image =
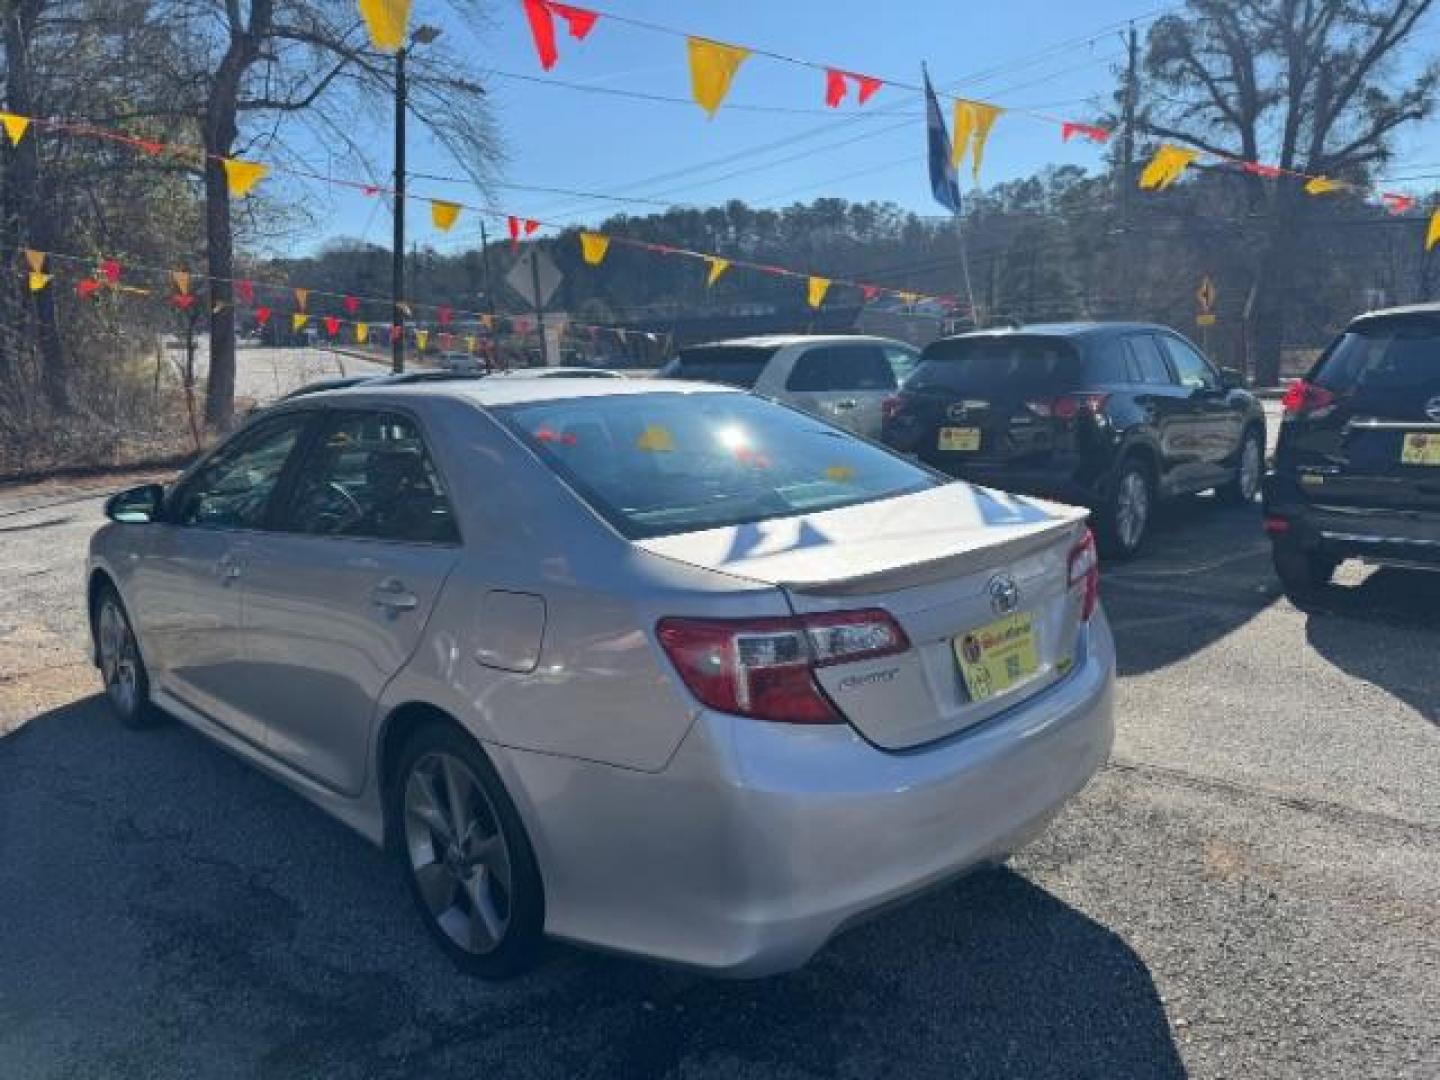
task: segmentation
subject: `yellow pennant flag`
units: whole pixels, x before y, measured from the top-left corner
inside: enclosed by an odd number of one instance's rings
[[[958,168],[968,148],[971,152],[973,176],[978,183],[985,145],[992,127],[1002,111],[1000,107],[986,103],[961,99],[955,102],[954,109],[952,164]]]
[[[1440,208],[1434,212],[1429,224],[1425,245],[1425,250],[1428,252],[1438,244],[1440,244]]]
[[[1343,182],[1333,180],[1327,177],[1320,176],[1311,178],[1305,185],[1305,192],[1313,196],[1318,196],[1339,191],[1349,186]]]
[[[269,166],[262,163],[229,158],[224,158],[222,161],[226,177],[228,191],[231,196],[238,198],[247,196],[255,185],[268,174]]]
[[[46,257],[45,253],[32,249],[26,248],[24,253],[30,271],[34,273],[39,273],[43,271]]]
[[[472,354],[476,351],[478,342],[475,335],[467,335],[465,339],[467,351]]]
[[[811,276],[808,281],[808,303],[813,308],[820,307],[831,284],[830,279],[815,276]]]
[[[480,323],[488,330],[493,329],[493,317],[488,314],[481,314],[479,318]]]
[[[709,271],[707,277],[707,286],[713,286],[716,282],[726,271],[730,265],[729,260],[713,256],[707,256],[706,259],[709,264]]]
[[[358,0],[359,10],[367,26],[374,46],[379,50],[394,52],[404,45],[412,0]]]
[[[428,344],[429,331],[417,329],[414,333],[417,347],[419,351],[424,352]]]
[[[175,284],[177,292],[182,295],[187,295],[190,291],[190,273],[183,271],[177,270],[172,272],[172,279]]]
[[[369,324],[362,322],[355,323],[355,337],[357,344],[364,344],[368,341],[369,333]]]
[[[297,332],[304,328],[308,322],[309,316],[303,312],[296,312],[292,314],[292,330]]]
[[[6,112],[0,112],[0,122],[3,126],[12,146],[18,145],[28,129],[31,122],[30,118]]]
[[[919,300],[919,294],[914,292],[899,292],[897,294],[903,304],[909,307],[913,307]]]
[[[306,310],[308,300],[309,290],[305,288],[294,288],[293,293],[298,307],[302,312]]]
[[[42,290],[48,286],[52,280],[52,275],[45,273],[34,271],[28,273],[28,282],[29,290],[33,292],[37,292]]]
[[[1144,189],[1157,190],[1166,188],[1176,181],[1198,156],[1198,151],[1169,145],[1162,145],[1142,172],[1138,185]]]
[[[727,45],[701,38],[688,37],[688,47],[693,97],[712,118],[728,93],[732,81],[740,65],[749,56],[749,50],[742,47]]]
[[[610,238],[602,234],[581,231],[580,238],[583,259],[589,265],[596,266],[600,265],[606,256],[610,242]]]
[[[430,203],[432,223],[435,228],[443,232],[453,227],[459,216],[461,209],[460,205],[452,202],[432,199]]]

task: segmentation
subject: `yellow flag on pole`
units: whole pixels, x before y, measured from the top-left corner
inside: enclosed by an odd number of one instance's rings
[[[28,275],[28,282],[29,290],[33,292],[41,291],[49,285],[52,279],[52,275],[43,272],[31,271]]]
[[[31,122],[28,117],[6,112],[0,112],[0,122],[3,126],[12,146],[18,145],[25,134]]]
[[[971,152],[973,176],[978,183],[985,145],[992,127],[1002,111],[1000,107],[982,102],[960,99],[955,102],[953,129],[952,164],[958,168],[968,148]]]
[[[714,256],[707,256],[706,259],[709,264],[709,271],[707,277],[707,287],[713,286],[720,277],[726,272],[730,265],[729,260]]]
[[[730,45],[690,36],[687,38],[693,97],[712,118],[728,93],[732,81],[741,64],[749,56],[749,49]]]
[[[1142,172],[1139,182],[1141,188],[1149,190],[1163,189],[1173,184],[1198,156],[1198,152],[1194,150],[1170,145],[1162,145]]]
[[[182,295],[187,295],[190,291],[190,274],[185,271],[177,270],[172,272],[172,279],[175,284],[177,292]]]
[[[270,166],[259,162],[253,162],[230,158],[223,158],[223,164],[229,193],[232,197],[239,198],[247,196],[258,182],[266,176]]]
[[[1434,212],[1429,224],[1425,245],[1425,250],[1428,252],[1438,244],[1440,244],[1440,208]]]
[[[404,44],[410,14],[411,0],[358,0],[359,10],[367,26],[374,46],[379,50],[393,52],[401,48]]]
[[[457,221],[462,207],[456,203],[443,200],[431,199],[430,203],[432,223],[435,228],[443,232],[448,231]]]
[[[831,283],[830,279],[816,276],[810,276],[808,282],[808,303],[813,308],[819,308],[823,302]]]
[[[606,256],[610,242],[610,238],[602,234],[590,232],[581,232],[580,238],[583,260],[589,265],[596,266],[600,265]]]
[[[355,324],[355,337],[357,344],[364,344],[368,341],[369,333],[369,323],[359,322]]]
[[[293,331],[298,332],[304,328],[307,323],[309,318],[308,314],[301,312],[293,312],[291,322]]]
[[[301,311],[305,311],[307,306],[309,291],[307,288],[294,288],[293,293],[297,306]]]
[[[38,273],[43,271],[46,257],[45,253],[37,250],[26,248],[24,253],[30,271],[34,273]]]
[[[428,344],[429,331],[418,329],[414,331],[417,348],[420,352],[424,352]]]

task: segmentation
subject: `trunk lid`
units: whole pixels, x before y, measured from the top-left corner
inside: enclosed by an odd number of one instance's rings
[[[1068,586],[1068,555],[1083,534],[1084,511],[965,484],[952,484],[914,494],[803,516],[637,541],[638,546],[654,554],[783,588],[797,614],[880,608],[892,614],[912,644],[906,653],[820,668],[816,679],[853,726],[871,742],[888,749],[904,749],[953,734],[1011,706],[1060,679],[1074,662],[1081,603]]]

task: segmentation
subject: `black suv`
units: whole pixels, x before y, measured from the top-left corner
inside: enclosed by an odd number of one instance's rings
[[[1017,329],[975,332],[936,341],[924,350],[920,366],[886,407],[883,437],[887,444],[949,474],[999,489],[1053,498],[1091,507],[1101,543],[1112,557],[1132,557],[1144,542],[1156,498],[1213,489],[1230,502],[1249,503],[1260,488],[1266,436],[1263,410],[1236,372],[1216,369],[1192,343],[1165,327],[1136,323],[1035,324]]]
[[[1357,556],[1369,562],[1440,570],[1440,303],[1373,312],[1356,318],[1320,357],[1306,377],[1291,386],[1286,395],[1274,467],[1264,483],[1265,527],[1272,539],[1276,569],[1288,591],[1298,596],[1324,586],[1341,560]]]

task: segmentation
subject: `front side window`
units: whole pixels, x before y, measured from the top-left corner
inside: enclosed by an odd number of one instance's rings
[[[459,537],[452,510],[415,421],[406,415],[378,412],[345,412],[331,419],[301,468],[284,522],[287,529],[303,533],[417,543],[457,543]]]
[[[852,391],[892,391],[896,385],[895,373],[882,349],[875,345],[836,345],[811,347],[797,358],[786,384],[786,390],[796,392]]]
[[[1182,340],[1167,335],[1160,339],[1163,343],[1178,376],[1180,384],[1188,389],[1214,390],[1219,388],[1219,381],[1218,377],[1205,358],[1194,348]]]
[[[747,395],[732,393],[692,394],[653,393],[552,401],[495,408],[491,411],[596,511],[625,536],[634,539],[729,526],[833,509],[912,493],[944,482],[933,474],[893,454],[798,411]]]
[[[278,483],[285,465],[311,415],[303,413],[293,413],[264,422],[221,449],[179,489],[174,518],[181,525],[220,528],[255,529],[263,525],[270,498]]]

